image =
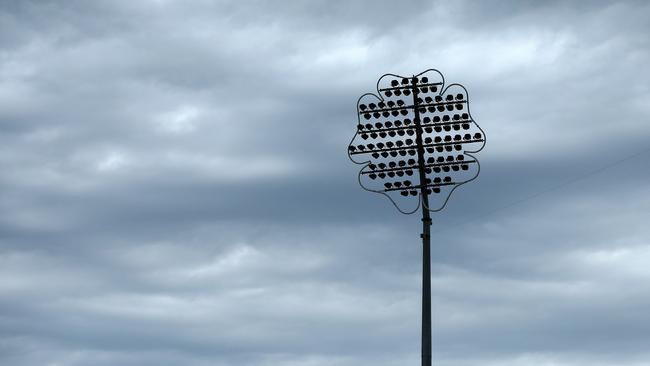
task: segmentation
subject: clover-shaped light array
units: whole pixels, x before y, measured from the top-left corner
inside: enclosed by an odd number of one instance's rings
[[[357,102],[358,120],[357,131],[348,149],[349,158],[356,163],[365,164],[359,174],[359,182],[364,189],[387,195],[402,213],[414,213],[419,207],[421,202],[428,211],[438,211],[443,208],[455,188],[476,178],[480,170],[478,160],[471,154],[480,151],[485,143],[484,133],[472,118],[469,110],[467,90],[461,84],[452,84],[445,87],[444,78],[439,71],[431,69],[410,78],[387,73],[380,78],[377,85],[378,95],[368,93],[361,96]]]

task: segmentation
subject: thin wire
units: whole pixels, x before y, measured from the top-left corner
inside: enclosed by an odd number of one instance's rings
[[[595,175],[620,164],[644,154],[650,151],[650,146],[644,149],[591,171],[577,176],[552,187],[539,191],[521,199],[514,201],[503,206],[498,207],[463,221],[450,224],[433,232],[438,233],[449,229],[466,225],[491,215],[499,211],[513,207],[546,194],[556,191],[566,186],[577,182]]]

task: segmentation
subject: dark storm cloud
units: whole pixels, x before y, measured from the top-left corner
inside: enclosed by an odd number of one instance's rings
[[[345,150],[354,132],[357,96],[374,90],[377,78],[385,72],[416,73],[432,66],[442,71],[448,83],[461,82],[469,91],[471,113],[488,135],[479,179],[455,191],[445,212],[434,216],[434,358],[440,365],[641,365],[647,363],[650,334],[648,272],[648,152],[649,134],[648,5],[642,2],[373,2],[179,2],[162,0],[141,2],[23,1],[3,4],[0,11],[0,190],[0,361],[14,365],[356,365],[363,363],[394,365],[419,362],[419,221],[417,216],[399,216],[387,200],[361,190],[356,183],[357,166],[348,160]]]

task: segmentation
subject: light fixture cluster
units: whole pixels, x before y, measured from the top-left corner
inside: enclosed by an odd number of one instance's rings
[[[428,70],[418,75],[407,77],[390,74],[381,77],[377,86],[377,94],[364,94],[357,103],[358,122],[356,134],[348,148],[348,154],[353,161],[364,165],[359,176],[360,183],[365,189],[388,195],[402,212],[411,212],[414,204],[419,205],[418,195],[435,195],[438,199],[431,199],[427,209],[437,211],[443,207],[452,191],[458,186],[475,178],[479,171],[479,163],[471,153],[480,151],[485,143],[484,133],[471,117],[467,92],[460,84],[453,84],[445,87],[444,78],[437,70]]]

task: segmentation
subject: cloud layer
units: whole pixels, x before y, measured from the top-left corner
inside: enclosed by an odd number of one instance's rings
[[[349,161],[345,150],[356,127],[356,101],[386,72],[409,75],[433,67],[471,92],[472,114],[490,138],[481,156],[482,173],[475,182],[457,189],[444,211],[434,216],[433,263],[434,364],[449,366],[482,365],[638,366],[650,360],[650,300],[649,185],[650,97],[648,4],[641,2],[496,2],[313,2],[203,1],[189,3],[162,1],[22,1],[0,5],[0,211],[0,363],[11,365],[243,365],[306,366],[399,365],[419,363],[420,256],[418,216],[400,216],[390,202],[357,187],[357,166]]]

